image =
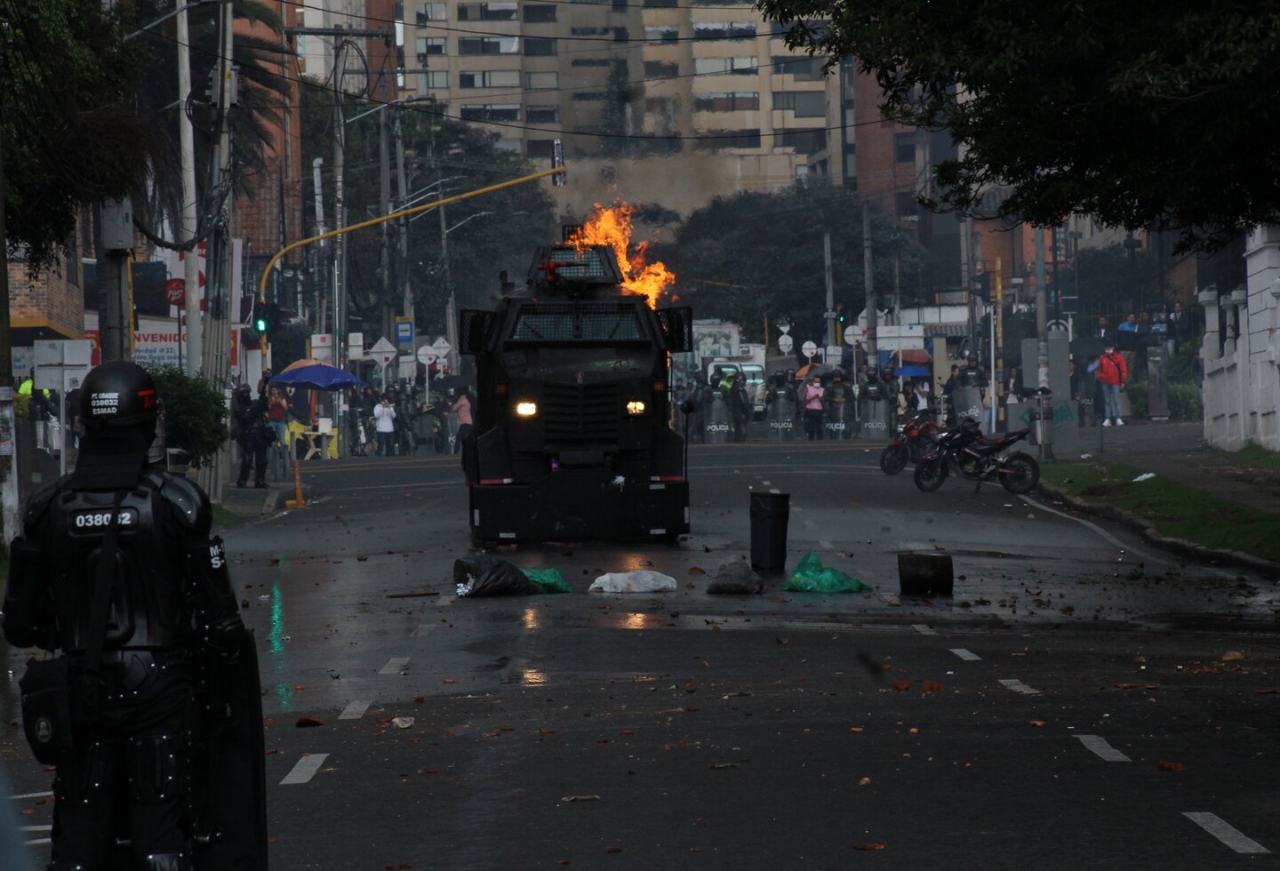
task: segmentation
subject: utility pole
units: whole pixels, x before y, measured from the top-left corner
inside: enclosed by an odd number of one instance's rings
[[[1046,284],[1044,230],[1043,226],[1035,226],[1034,231],[1034,243],[1036,286],[1035,304],[1036,308],[1037,364],[1037,387],[1049,387],[1049,368],[1047,334],[1047,320],[1048,300]]]
[[[14,383],[10,334],[11,321],[9,305],[10,299],[7,252],[6,211],[7,192],[4,173],[3,138],[4,94],[0,92],[0,553],[8,556],[8,542],[19,533],[19,504],[14,401]]]
[[[866,302],[866,316],[867,328],[865,348],[869,369],[879,371],[879,361],[877,347],[878,303],[874,286],[873,253],[869,202],[864,200],[862,206],[863,229],[864,279]]]
[[[187,109],[191,91],[190,50],[190,39],[186,0],[177,0],[177,14],[176,29],[178,67],[180,158],[182,190],[181,241],[193,242],[197,232],[197,198],[193,127]],[[203,329],[200,304],[199,271],[197,246],[193,244],[183,255],[187,327],[186,365],[189,373],[201,372],[203,360],[202,347]]]
[[[402,214],[398,220],[399,236],[399,258],[396,273],[402,286],[402,314],[416,323],[411,283],[409,277],[408,254],[408,218]],[[405,209],[408,196],[408,181],[406,176],[401,112],[397,110],[395,125],[398,195],[398,209]]]
[[[826,349],[837,347],[840,340],[837,332],[831,252],[831,240],[829,231],[824,231],[823,238],[824,264],[824,273],[826,292],[824,316],[827,322],[826,348],[824,348],[824,359]]]
[[[387,91],[387,80],[384,76],[382,83],[383,104],[378,111],[379,125],[380,195],[380,214],[386,215],[391,212],[391,196],[388,121],[389,102]],[[381,290],[379,302],[383,336],[392,335],[391,318],[391,311],[393,307],[390,242],[390,227],[385,223],[380,225],[381,241],[380,265],[381,269]]]

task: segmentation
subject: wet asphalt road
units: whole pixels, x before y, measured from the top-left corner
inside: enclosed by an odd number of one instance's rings
[[[1280,867],[1280,650],[1280,590],[1271,578],[1179,562],[1117,527],[994,488],[950,479],[936,494],[919,494],[907,473],[890,479],[878,471],[877,452],[855,443],[699,446],[690,451],[694,532],[677,546],[562,543],[496,551],[521,567],[557,567],[575,590],[574,595],[458,600],[451,580],[453,560],[467,554],[466,497],[455,458],[437,456],[308,464],[307,477],[326,492],[312,507],[225,531],[236,583],[259,643],[266,717],[273,867],[286,869],[767,868],[1166,868]],[[807,552],[876,588],[873,593],[829,596],[783,592],[784,576],[767,576],[762,596],[708,596],[706,571],[749,553],[749,492],[791,493],[788,567]],[[958,575],[953,599],[910,599],[898,595],[897,554],[948,552]],[[596,575],[642,568],[670,574],[680,586],[671,594],[586,594]],[[48,775],[28,759],[17,728],[8,729],[1,749],[18,795],[46,791]],[[38,841],[49,809],[32,795],[15,800]],[[13,681],[0,704],[13,720]],[[298,728],[304,715],[323,725]]]

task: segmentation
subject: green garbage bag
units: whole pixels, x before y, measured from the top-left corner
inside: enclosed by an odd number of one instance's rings
[[[785,586],[783,591],[836,593],[871,592],[872,587],[836,569],[824,567],[813,552],[810,552],[798,562]]]
[[[523,568],[523,573],[539,588],[542,593],[569,593],[573,592],[572,588],[568,585],[559,571],[553,568],[547,569],[537,569]]]

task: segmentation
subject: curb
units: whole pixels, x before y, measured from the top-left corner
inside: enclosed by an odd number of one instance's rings
[[[1187,540],[1165,536],[1157,531],[1155,525],[1143,518],[1111,506],[1087,501],[1072,497],[1052,485],[1041,482],[1038,487],[1041,493],[1054,499],[1075,510],[1118,522],[1140,533],[1144,539],[1184,557],[1203,562],[1219,562],[1280,575],[1280,563],[1265,560],[1243,552],[1210,548]]]

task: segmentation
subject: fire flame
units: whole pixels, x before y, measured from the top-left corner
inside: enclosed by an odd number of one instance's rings
[[[623,286],[628,292],[646,297],[651,308],[656,306],[659,297],[666,291],[672,302],[678,298],[668,288],[674,283],[675,277],[661,262],[647,263],[646,256],[649,245],[646,241],[631,245],[633,205],[620,202],[609,208],[595,203],[595,209],[574,241],[584,245],[603,244],[612,248],[625,275]]]

